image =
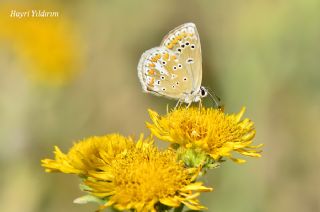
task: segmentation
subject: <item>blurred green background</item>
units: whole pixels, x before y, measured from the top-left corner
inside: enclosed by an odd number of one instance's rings
[[[227,113],[239,112],[242,106],[248,107],[245,116],[255,121],[257,132],[255,144],[264,143],[262,159],[250,159],[242,166],[229,161],[220,168],[210,172],[203,180],[208,185],[212,185],[216,191],[201,196],[201,201],[213,212],[320,211],[320,138],[319,134],[320,126],[320,0],[286,0],[234,1],[228,0],[212,1],[206,0],[122,1],[118,0],[92,1],[59,1],[4,1],[0,3],[0,153],[0,211],[17,212],[95,211],[96,205],[75,205],[72,201],[83,194],[78,188],[78,178],[62,174],[46,174],[40,164],[40,159],[53,157],[53,146],[57,145],[66,152],[76,140],[90,136],[117,132],[127,135],[136,135],[141,132],[148,134],[144,122],[149,120],[147,112],[148,107],[164,113],[167,104],[174,105],[174,101],[142,93],[136,69],[140,56],[144,51],[158,45],[165,34],[176,26],[188,22],[194,22],[197,26],[201,39],[203,59],[203,85],[210,87],[222,98]],[[43,9],[60,13],[59,18],[10,18],[10,10],[21,10]]]

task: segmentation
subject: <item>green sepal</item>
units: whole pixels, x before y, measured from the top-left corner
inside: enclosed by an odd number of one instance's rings
[[[221,160],[223,159],[215,160],[205,152],[198,148],[191,148],[189,149],[181,147],[177,149],[178,160],[179,160],[183,161],[186,167],[191,167],[196,168],[201,167],[201,171],[200,175],[204,175],[205,174],[207,170],[212,169],[218,168],[223,160]]]
[[[205,153],[199,149],[189,149],[181,147],[177,150],[178,159],[183,161],[186,166],[189,167],[198,167],[203,166],[205,161],[207,157],[206,153]]]
[[[73,203],[80,204],[85,204],[93,202],[94,203],[99,203],[97,204],[102,205],[106,203],[106,200],[102,199],[99,198],[91,195],[86,195],[79,197],[74,200]]]
[[[81,191],[87,192],[92,190],[90,187],[82,183],[78,185],[80,186],[79,187]]]

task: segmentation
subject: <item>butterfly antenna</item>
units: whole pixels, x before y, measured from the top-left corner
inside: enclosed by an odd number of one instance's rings
[[[210,97],[210,98],[214,103],[217,107],[217,108],[221,108],[222,107],[221,103],[221,99],[208,87],[209,88],[206,88]]]

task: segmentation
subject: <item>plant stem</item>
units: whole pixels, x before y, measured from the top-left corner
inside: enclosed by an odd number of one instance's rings
[[[184,207],[184,204],[181,204],[179,207],[174,209],[174,212],[182,212]]]

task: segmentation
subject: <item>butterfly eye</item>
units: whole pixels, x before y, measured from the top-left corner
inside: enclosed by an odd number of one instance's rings
[[[208,93],[206,89],[206,87],[205,89],[202,85],[200,88],[200,93],[201,91],[200,95],[201,93],[201,97],[204,97],[208,95]]]
[[[205,90],[201,90],[201,96],[205,96],[206,94]]]

